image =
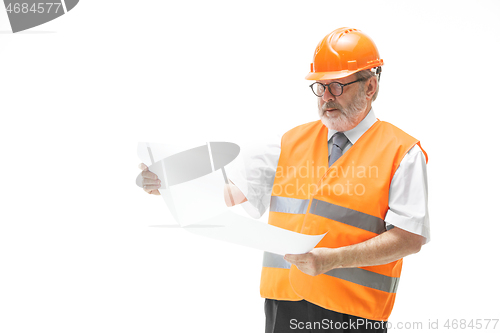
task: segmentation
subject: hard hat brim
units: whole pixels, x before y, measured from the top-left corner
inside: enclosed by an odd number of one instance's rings
[[[373,65],[365,66],[365,67],[354,70],[346,70],[330,72],[311,72],[304,78],[307,80],[327,80],[338,79],[346,77],[360,71],[373,68],[378,67],[383,65],[383,60],[381,59],[376,62],[375,66]]]
[[[353,71],[345,70],[347,71],[333,72],[312,72],[308,74],[305,78],[305,79],[310,80],[317,80],[315,81],[321,80],[325,80],[338,79],[346,77],[355,73],[359,71],[360,70]]]

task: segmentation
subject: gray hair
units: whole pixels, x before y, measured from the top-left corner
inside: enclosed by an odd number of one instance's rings
[[[362,79],[366,80],[376,75],[376,73],[375,72],[370,70],[371,69],[366,69],[368,70],[363,70],[359,72],[356,73],[357,77],[357,79]],[[372,101],[375,101],[378,95],[379,89],[379,85],[380,73],[377,79],[377,87],[375,92],[372,98]]]

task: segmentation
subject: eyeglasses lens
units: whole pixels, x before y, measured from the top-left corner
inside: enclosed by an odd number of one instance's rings
[[[342,87],[339,83],[335,82],[333,82],[329,84],[329,85],[331,93],[335,96],[338,96],[342,94]],[[325,92],[325,86],[317,82],[312,85],[312,89],[315,94],[319,97],[323,96]]]
[[[325,87],[322,85],[318,83],[314,83],[312,89],[313,87],[313,92],[319,97],[323,96],[323,95],[325,91]]]
[[[342,94],[342,86],[336,82],[332,82],[329,86],[331,91],[334,96],[338,96]]]

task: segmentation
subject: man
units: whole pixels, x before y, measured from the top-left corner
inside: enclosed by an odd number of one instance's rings
[[[265,152],[259,161],[277,161],[261,167],[260,172],[249,172],[246,180],[231,176],[232,184],[227,187],[236,203],[246,202],[259,209],[260,213],[267,208],[262,198],[270,194],[261,188],[271,191],[269,223],[292,231],[314,235],[328,233],[310,253],[280,256],[265,252],[261,283],[261,295],[265,298],[266,332],[327,331],[386,332],[385,323],[391,313],[400,276],[403,257],[418,252],[423,244],[430,240],[427,206],[426,156],[418,141],[391,124],[377,120],[371,106],[378,94],[382,60],[374,43],[367,35],[356,29],[340,28],[327,35],[317,46],[308,79],[316,81],[310,86],[317,98],[320,120],[296,127],[283,135],[279,155]],[[149,193],[159,194],[156,176],[143,167],[145,190]],[[266,177],[270,168],[275,177]],[[247,189],[245,194],[239,188]]]

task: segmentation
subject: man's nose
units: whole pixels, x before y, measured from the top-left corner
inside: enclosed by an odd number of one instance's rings
[[[325,90],[325,91],[322,97],[322,98],[325,102],[329,100],[335,100],[336,97],[330,93],[329,89],[328,88],[327,86]]]

